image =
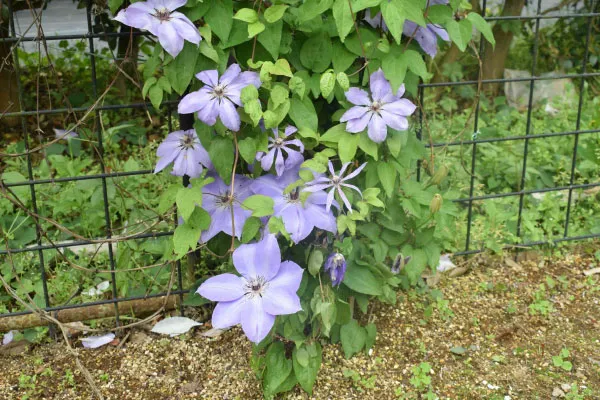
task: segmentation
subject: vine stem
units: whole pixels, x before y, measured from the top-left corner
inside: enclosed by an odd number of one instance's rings
[[[356,73],[361,72],[359,71],[363,69],[366,67],[367,71],[370,76],[370,72],[369,63],[367,57],[366,52],[356,20],[356,17],[352,7],[351,0],[347,0],[348,5],[349,7],[353,22],[354,27],[357,34],[357,35],[365,63],[362,68],[355,72]]]
[[[235,149],[235,154],[234,161],[232,169],[231,180],[230,193],[229,195],[231,203],[231,223],[232,225],[231,244],[229,252],[233,252],[235,247],[235,229],[234,210],[233,206],[234,196],[234,191],[235,177],[237,165],[239,157],[239,150],[237,138],[237,133],[233,131],[233,138]]]

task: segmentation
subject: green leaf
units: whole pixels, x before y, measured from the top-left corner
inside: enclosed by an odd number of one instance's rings
[[[356,55],[351,52],[343,45],[339,41],[334,41],[333,45],[332,64],[335,72],[344,72],[353,64],[357,57]]]
[[[200,238],[201,231],[207,229],[210,225],[210,215],[203,209],[199,207],[196,207],[191,215],[185,223],[180,225],[175,229],[173,237],[174,250],[177,256],[180,258],[186,254],[190,248],[195,249]]]
[[[333,7],[333,15],[337,29],[339,34],[340,40],[343,43],[347,35],[350,33],[354,26],[353,14],[350,10],[349,0],[335,0]],[[357,10],[351,10],[354,12]]]
[[[412,21],[421,26],[426,26],[426,22],[423,16],[423,12],[419,6],[419,2],[412,0],[391,0],[381,2],[381,11],[385,22],[390,32],[399,45],[402,36],[403,26],[406,19]]]
[[[270,97],[272,101],[275,108],[284,103],[289,98],[289,94],[288,89],[284,86],[279,84],[275,86],[274,86],[272,90],[271,91]]]
[[[332,70],[329,70],[322,74],[320,80],[320,89],[322,94],[325,99],[333,92],[335,85],[336,79],[334,74]]]
[[[242,206],[246,209],[252,210],[252,216],[257,217],[261,217],[268,216],[273,214],[274,200],[270,197],[263,195],[253,195],[243,200]]]
[[[233,0],[211,0],[211,6],[203,18],[210,26],[212,30],[219,38],[223,42],[227,41],[233,25]]]
[[[108,2],[109,8],[112,14],[115,15],[116,15],[118,8],[123,4],[123,0],[109,0]]]
[[[173,89],[180,95],[184,93],[191,81],[194,75],[196,62],[198,58],[199,54],[197,46],[187,41],[185,41],[184,47],[177,57],[164,67],[166,77],[167,77]]]
[[[359,134],[359,140],[358,144],[359,148],[372,157],[376,160],[378,160],[378,148],[377,143],[373,142],[368,136],[367,132],[363,132]]]
[[[345,128],[345,124],[337,124],[330,128],[321,136],[320,141],[325,142],[337,143],[348,135]]]
[[[265,20],[269,23],[273,23],[281,19],[284,15],[285,11],[289,6],[285,5],[273,5],[271,6],[265,10],[264,15]]]
[[[367,333],[365,328],[361,327],[356,320],[352,320],[347,324],[342,326],[340,330],[340,338],[343,350],[346,358],[349,359],[353,355],[361,351],[365,345],[367,337]]]
[[[323,252],[318,249],[314,249],[311,253],[308,260],[308,270],[311,275],[316,276],[317,276],[323,264],[324,258]]]
[[[281,43],[283,24],[283,20],[275,23],[267,25],[263,32],[258,35],[257,39],[260,44],[266,49],[275,61],[279,56],[279,52]],[[271,68],[271,73],[278,68],[277,64]],[[291,72],[290,72],[288,76],[291,76]],[[288,71],[289,69],[289,63],[288,65]]]
[[[188,220],[197,205],[200,206],[202,205],[202,192],[200,188],[196,187],[180,187],[176,195],[176,202],[178,209],[179,214],[184,220]]]
[[[450,39],[454,42],[461,52],[465,51],[469,41],[470,41],[472,34],[472,23],[468,20],[462,20],[458,22],[452,19],[447,22],[445,26],[449,35]]]
[[[285,348],[282,342],[275,342],[270,345],[268,350],[267,350],[265,362],[266,367],[263,379],[264,388],[265,392],[272,395],[276,393],[279,386],[284,383],[292,371],[292,360],[288,360],[285,356]]]
[[[336,76],[336,79],[339,85],[342,89],[344,91],[348,91],[350,87],[350,82],[348,77],[346,73],[342,72],[338,72]]]
[[[291,100],[291,105],[289,113],[290,118],[294,121],[296,127],[299,129],[303,127],[306,127],[314,131],[318,131],[318,118],[312,101],[307,97],[302,100],[294,96]]]
[[[201,40],[199,47],[200,53],[209,59],[217,63],[219,62],[219,55],[217,51],[205,40],[203,40],[202,42]]]
[[[426,80],[430,79],[431,75],[427,70],[427,67],[421,54],[414,50],[407,50],[402,52],[399,47],[395,45],[389,53],[382,60],[382,68],[386,77],[390,82],[394,91],[398,89],[405,79],[407,69],[410,69],[414,73]]]
[[[312,390],[322,363],[322,350],[320,345],[317,341],[309,344],[305,344],[299,348],[295,348],[292,357],[294,373],[300,385],[307,393],[312,394]]]
[[[211,160],[217,172],[227,185],[231,180],[231,176],[233,168],[234,154],[233,144],[231,138],[217,136],[212,139],[208,152]]]
[[[367,336],[365,344],[365,349],[368,350],[372,348],[375,342],[377,331],[376,325],[373,323],[369,323],[369,324],[365,326],[366,332],[367,332]]]
[[[402,146],[402,137],[403,133],[390,128],[388,130],[388,136],[386,142],[391,155],[396,159],[400,153]]]
[[[255,22],[248,25],[248,38],[252,38],[265,30],[265,26],[263,23],[259,22]]]
[[[338,152],[342,163],[353,161],[357,150],[360,135],[356,134],[352,134],[346,133],[343,137],[338,143]]]
[[[298,9],[298,18],[300,23],[302,23],[310,20],[325,13],[325,11],[329,10],[333,4],[333,0],[306,0]]]
[[[148,91],[150,87],[157,83],[157,78],[155,77],[151,77],[144,82],[144,85],[142,90],[142,94],[144,98],[147,96]]]
[[[252,164],[255,160],[257,149],[257,144],[256,140],[252,137],[247,137],[238,141],[238,146],[239,152],[241,156],[247,163]]]
[[[312,36],[307,40],[303,44],[300,51],[300,60],[303,66],[315,72],[323,72],[328,68],[331,62],[332,52],[332,44],[329,35],[325,32],[321,32]]]
[[[248,8],[242,8],[236,12],[233,18],[239,20],[252,24],[256,22],[258,22],[258,14],[255,10]]]
[[[299,96],[300,99],[303,99],[306,90],[306,86],[302,78],[298,76],[294,76],[289,80],[288,85],[291,91]]]
[[[254,239],[256,235],[260,229],[261,225],[261,220],[257,217],[249,217],[244,224],[242,232],[242,243],[247,243]]]
[[[347,270],[343,282],[349,288],[357,292],[370,295],[379,295],[383,294],[382,288],[383,282],[379,279],[367,268],[359,266],[354,263],[349,261],[347,265]]]
[[[394,193],[395,183],[397,171],[391,164],[382,162],[377,164],[377,171],[379,179],[388,197],[391,198]]]
[[[474,12],[472,12],[467,15],[467,18],[484,37],[485,37],[494,47],[496,43],[492,31],[490,24],[480,15]]]
[[[271,68],[269,72],[270,74],[283,76],[292,77],[293,76],[289,63],[286,59],[278,59],[275,63]]]
[[[156,85],[151,87],[148,94],[153,107],[156,109],[154,110],[159,110],[163,97],[163,89]]]

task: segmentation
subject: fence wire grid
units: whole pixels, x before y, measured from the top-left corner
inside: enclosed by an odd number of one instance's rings
[[[115,246],[117,242],[171,236],[174,231],[150,232],[130,235],[125,238],[114,237],[112,233],[107,180],[115,178],[152,174],[153,170],[121,171],[112,171],[104,163],[104,147],[100,119],[100,111],[116,111],[126,109],[149,109],[153,106],[148,102],[125,104],[95,104],[91,107],[65,107],[29,110],[22,108],[17,112],[2,112],[1,118],[17,117],[21,119],[22,137],[24,142],[28,176],[26,181],[8,183],[0,181],[1,190],[11,192],[13,188],[28,187],[31,197],[31,214],[36,226],[36,245],[18,248],[0,248],[0,257],[9,257],[13,254],[29,252],[37,254],[40,275],[43,287],[44,310],[48,312],[106,304],[114,304],[117,327],[122,314],[117,306],[119,302],[171,295],[179,295],[180,313],[185,313],[182,306],[184,294],[189,293],[189,288],[183,288],[182,266],[178,261],[175,267],[176,287],[169,291],[138,296],[120,297],[117,288]],[[426,148],[464,146],[471,149],[469,196],[451,200],[467,207],[467,231],[463,250],[453,253],[457,255],[468,255],[483,252],[484,248],[473,248],[472,231],[475,202],[508,197],[518,198],[516,237],[522,237],[524,196],[538,193],[568,191],[568,195],[563,236],[552,239],[552,243],[598,238],[600,233],[570,236],[569,222],[573,201],[573,190],[600,187],[600,182],[578,184],[574,181],[580,135],[600,135],[600,128],[590,129],[581,129],[581,120],[584,97],[584,85],[586,79],[600,76],[600,72],[588,72],[587,68],[590,55],[590,40],[593,27],[600,15],[597,0],[592,2],[591,12],[575,13],[541,14],[542,0],[535,1],[535,15],[525,16],[485,16],[487,0],[483,0],[482,15],[488,21],[534,21],[533,60],[530,72],[531,77],[503,79],[467,80],[452,82],[421,83],[418,87],[418,96],[421,106],[425,101],[425,92],[429,89],[449,87],[486,85],[519,82],[529,83],[526,128],[522,135],[490,138],[477,138],[480,119],[480,101],[476,98],[473,135],[471,140],[425,143]],[[26,116],[89,112],[93,118],[96,137],[95,149],[102,173],[49,179],[34,179],[32,155],[33,133],[27,125]],[[105,224],[105,236],[89,240],[74,240],[67,242],[56,243],[45,241],[41,226],[36,188],[43,185],[86,180],[100,180]],[[57,250],[95,243],[105,243],[108,247],[111,295],[109,299],[73,304],[52,304],[49,294],[47,275],[48,264],[44,259],[44,250]],[[540,76],[537,70],[540,24],[542,20],[556,20],[564,18],[584,19],[587,29],[586,36],[581,39],[585,46],[581,73]],[[574,130],[533,134],[531,126],[535,84],[541,80],[569,79],[579,82],[576,125]],[[500,142],[517,142],[524,143],[519,190],[475,196],[476,161],[477,149],[486,144]],[[94,39],[106,39],[134,35],[147,35],[141,32],[95,32],[93,21],[94,15],[92,0],[88,0],[86,9],[88,33],[82,34],[44,36],[41,28],[30,26],[27,31],[37,30],[39,35],[17,35],[12,0],[7,0],[9,23],[9,36],[0,39],[0,45],[11,47],[21,106],[23,105],[23,87],[18,55],[24,42],[41,43],[72,39],[87,40],[89,64],[93,93],[96,98],[100,91],[96,74],[97,58]],[[525,182],[530,142],[560,136],[573,137],[569,184],[538,189],[526,189]],[[170,131],[173,124],[173,111],[177,101],[163,101],[161,108],[166,114]],[[551,241],[523,241],[508,247],[526,247],[547,244]],[[180,129],[192,129],[193,120],[190,115],[179,118]],[[417,137],[422,140],[423,124],[423,110],[419,107]],[[0,314],[0,318],[29,314],[33,311],[21,311]],[[417,179],[422,179],[423,166],[417,165]],[[33,11],[39,23],[43,11]],[[479,49],[480,55],[485,50],[481,39]]]

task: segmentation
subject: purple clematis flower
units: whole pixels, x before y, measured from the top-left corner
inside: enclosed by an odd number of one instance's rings
[[[233,264],[242,277],[230,273],[222,274],[208,279],[198,288],[197,293],[210,300],[219,302],[215,307],[212,317],[213,328],[224,329],[241,323],[242,329],[251,342],[260,343],[268,334],[272,328],[277,315],[293,314],[302,310],[299,297],[296,293],[302,281],[303,269],[292,261],[281,261],[281,254],[277,241],[273,235],[268,235],[259,243],[241,245],[233,253]]]
[[[137,2],[122,10],[114,17],[114,19],[128,26],[148,31],[157,37],[161,45],[171,56],[176,57],[183,48],[185,39],[186,40],[197,45],[202,39],[200,34],[192,22],[183,14],[174,10],[185,5],[188,0],[149,0],[145,2]]]
[[[170,133],[164,141],[159,146],[157,150],[158,160],[154,173],[161,171],[170,163],[174,163],[173,169],[171,173],[176,176],[182,176],[187,175],[191,178],[199,177],[204,167],[211,169],[213,166],[207,151],[202,146],[194,129],[183,131],[177,131]]]
[[[449,42],[450,38],[446,30],[434,24],[427,24],[426,27],[421,27],[412,21],[406,20],[403,26],[403,34],[409,37],[414,37],[414,38],[426,54],[430,55],[431,57],[435,57],[438,49],[437,42],[438,35],[443,41]]]
[[[338,192],[349,212],[352,213],[351,205],[343,191],[342,186],[350,188],[358,192],[362,196],[360,189],[353,185],[345,183],[344,182],[357,176],[368,163],[364,163],[346,177],[343,176],[346,170],[351,163],[350,162],[344,163],[338,175],[336,174],[333,168],[333,164],[329,161],[328,166],[331,174],[331,178],[321,176],[310,182],[309,181],[303,191],[312,192],[317,192],[330,187],[333,188],[329,191],[326,202],[326,209],[328,212],[334,201],[334,195],[336,188]]]
[[[331,254],[326,261],[324,267],[325,272],[328,272],[333,286],[335,287],[340,285],[345,275],[347,264],[344,255],[336,252]]]
[[[258,73],[249,71],[241,72],[241,67],[237,64],[231,64],[219,79],[218,70],[207,70],[196,74],[196,77],[206,85],[199,90],[191,93],[182,98],[178,106],[178,114],[185,114],[197,112],[198,118],[206,124],[211,126],[216,123],[217,117],[220,118],[224,126],[233,131],[239,131],[241,121],[235,106],[243,106],[240,97],[242,89],[249,85],[253,85],[257,88],[260,87],[261,83]]]
[[[55,134],[56,139],[60,140],[64,140],[63,139],[68,141],[79,136],[77,132],[73,131],[70,131],[62,129],[58,129],[54,128],[53,130]]]
[[[300,198],[300,188],[295,188],[291,193],[283,194],[286,187],[300,179],[297,168],[295,169],[286,171],[280,178],[270,175],[265,175],[255,180],[253,187],[254,193],[265,195],[271,197],[274,201],[274,216],[281,217],[284,223],[286,230],[290,235],[294,243],[298,243],[309,235],[315,227],[334,233],[337,231],[336,218],[330,210],[326,209],[327,197],[327,193],[320,191],[311,192],[303,203]],[[337,201],[333,203],[338,208]]]
[[[231,186],[225,184],[221,178],[216,175],[214,181],[202,188],[202,207],[211,215],[211,223],[208,230],[202,232],[201,237],[201,242],[206,242],[222,231],[230,236],[235,235],[238,239],[241,238],[242,230],[244,224],[246,220],[252,213],[252,211],[244,209],[241,205],[244,200],[252,194],[251,189],[252,181],[242,175],[235,175],[234,189],[233,196],[231,196]],[[232,225],[235,225],[235,233],[232,229]],[[232,213],[233,215],[233,224],[232,221]]]
[[[346,123],[346,131],[353,133],[362,132],[368,125],[368,135],[371,140],[377,143],[383,142],[387,136],[387,127],[398,130],[408,130],[408,121],[406,117],[414,113],[416,106],[408,100],[401,98],[405,89],[403,84],[394,97],[389,81],[385,79],[384,72],[380,69],[370,75],[370,86],[372,101],[366,91],[355,87],[349,89],[345,94],[348,101],[356,105],[345,112],[339,120]]]
[[[285,140],[285,139],[297,131],[296,127],[290,125],[285,129],[283,137],[279,137],[278,128],[272,129],[275,138],[269,138],[268,153],[260,152],[257,153],[256,159],[261,162],[262,169],[266,171],[270,170],[275,159],[275,168],[277,176],[281,176],[284,172],[301,164],[304,160],[302,154],[304,151],[304,145],[299,139]],[[288,146],[293,145],[299,148],[299,150],[294,150]],[[287,157],[284,161],[283,154],[285,150]]]

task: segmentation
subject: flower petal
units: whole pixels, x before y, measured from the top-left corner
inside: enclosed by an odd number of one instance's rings
[[[259,242],[250,244],[244,244],[240,246],[234,251],[232,256],[234,266],[239,273],[248,279],[261,276],[268,280],[272,279],[276,275],[279,270],[281,262],[281,254],[277,240],[274,235],[266,235],[264,239]]]
[[[279,149],[276,150],[275,164],[275,168],[277,176],[281,176],[283,174],[285,166],[282,151]]]
[[[332,187],[327,196],[326,211],[329,212],[332,204],[334,201],[334,199],[335,187]]]
[[[342,182],[344,182],[353,178],[357,176],[367,164],[367,162],[365,162],[355,170],[347,176],[343,178],[342,177]]]
[[[221,85],[225,86],[232,82],[235,78],[237,78],[241,71],[240,65],[236,64],[231,64],[226,70],[221,77],[219,81]]]
[[[407,130],[409,125],[406,117],[397,114],[393,114],[382,109],[380,112],[381,117],[386,125],[390,126],[392,129],[399,130]]]
[[[306,213],[305,214],[310,222],[316,227],[320,229],[335,233],[337,232],[337,225],[335,217],[331,211],[328,212],[323,206],[313,204],[309,204],[306,209]]]
[[[187,114],[195,112],[200,110],[204,107],[211,101],[211,97],[208,92],[208,89],[203,88],[201,89],[190,93],[183,97],[180,101],[178,105],[178,114]],[[208,70],[203,72],[209,72]]]
[[[352,213],[352,209],[351,204],[345,194],[341,188],[342,187],[338,187],[338,193],[342,199],[349,213]]]
[[[199,32],[192,22],[183,14],[178,12],[173,12],[175,13],[171,13],[171,22],[174,26],[178,34],[184,39],[192,43],[197,44],[202,40],[201,36]]]
[[[353,119],[357,119],[362,117],[363,115],[369,111],[369,108],[365,106],[354,106],[349,109],[341,116],[340,121],[341,122],[345,122]]]
[[[238,276],[230,273],[226,273],[212,277],[203,282],[197,290],[197,293],[209,300],[214,301],[233,301],[245,295],[244,287],[244,280]]]
[[[231,130],[236,132],[239,131],[241,122],[240,117],[234,105],[231,101],[227,99],[223,99],[220,104],[219,109],[219,116],[224,126]]]
[[[398,114],[404,116],[408,116],[413,114],[416,109],[416,105],[410,101],[406,99],[399,99],[393,102],[385,104],[381,109],[394,114]]]
[[[273,148],[267,152],[261,159],[261,167],[264,171],[268,171],[271,169],[275,155],[276,150],[277,149]]]
[[[157,36],[161,45],[171,56],[176,57],[183,48],[184,40],[177,32],[174,25],[171,23],[161,23],[158,27],[158,32]]]
[[[197,114],[199,119],[206,124],[211,126],[215,124],[218,116],[219,116],[219,104],[217,99],[211,99],[199,110]]]
[[[349,120],[346,124],[346,131],[352,133],[358,133],[364,131],[371,119],[374,114],[373,112],[367,112],[359,118]]]
[[[268,313],[263,308],[261,297],[257,297],[245,302],[242,310],[241,319],[242,329],[249,340],[255,343],[259,343],[266,337],[273,327],[275,320],[275,316]]]
[[[297,132],[298,129],[295,126],[289,125],[285,128],[284,135],[286,137],[287,137],[296,132]]]
[[[382,118],[378,115],[374,115],[368,125],[368,135],[370,139],[374,142],[379,143],[383,142],[387,136],[387,126]]]
[[[375,72],[371,74],[370,79],[370,88],[373,100],[376,101],[381,101],[385,97],[392,93],[391,83],[385,78],[383,70],[380,68]]]
[[[212,316],[212,324],[214,328],[223,329],[239,324],[241,321],[241,315],[247,300],[243,297],[236,300],[228,302],[219,302],[214,309]]]
[[[268,289],[274,289],[284,290],[296,294],[297,290],[299,289],[304,271],[299,265],[292,261],[283,261],[279,271],[275,277],[271,280],[270,280]]]
[[[365,90],[359,88],[353,87],[349,89],[349,90],[345,92],[346,99],[353,104],[357,105],[368,106],[371,104],[371,101],[368,94]]]
[[[210,86],[213,87],[217,85],[218,83],[218,71],[216,70],[206,70],[200,72],[195,75],[197,79],[198,79],[205,84]]]

